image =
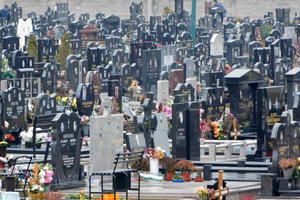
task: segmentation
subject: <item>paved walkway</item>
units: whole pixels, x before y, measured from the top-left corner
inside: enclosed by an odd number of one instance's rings
[[[171,199],[175,200],[180,199],[190,200],[193,199],[197,199],[197,196],[195,192],[196,188],[202,186],[206,186],[208,182],[200,182],[202,183],[191,182],[177,183],[162,181],[162,182],[150,180],[143,180],[141,183],[141,200],[160,200]],[[237,200],[245,194],[252,194],[257,195],[260,188],[260,183],[256,182],[228,182],[228,186],[230,189],[230,197],[226,199]],[[86,188],[80,188],[60,191],[67,195],[77,193],[81,190],[88,192],[88,187],[84,187]],[[97,187],[99,188],[99,182],[94,180],[92,187],[95,192]],[[135,191],[129,193],[129,198],[136,199],[137,195]],[[109,188],[110,184],[106,183],[106,187]],[[133,183],[133,187],[137,183]],[[121,197],[124,196],[120,193]]]

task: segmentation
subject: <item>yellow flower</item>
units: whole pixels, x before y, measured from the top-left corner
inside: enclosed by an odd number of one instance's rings
[[[63,102],[67,102],[68,101],[68,97],[63,97],[62,100]]]
[[[80,194],[84,194],[84,190],[82,190],[81,189]]]
[[[300,164],[300,157],[297,158],[297,159]]]
[[[300,166],[298,166],[298,170],[300,171]]]
[[[61,99],[60,95],[59,97],[58,95],[56,98],[57,101],[60,101]]]
[[[94,198],[93,194],[91,194],[91,198]]]
[[[76,98],[74,98],[72,102],[72,105],[77,105]]]

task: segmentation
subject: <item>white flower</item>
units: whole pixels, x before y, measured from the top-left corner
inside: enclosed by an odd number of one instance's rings
[[[45,183],[45,179],[43,178],[42,178],[39,180],[40,184],[44,184]]]
[[[41,178],[45,177],[46,174],[44,170],[41,170],[39,174],[40,179]]]

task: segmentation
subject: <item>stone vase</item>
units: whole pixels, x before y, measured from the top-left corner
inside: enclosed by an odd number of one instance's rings
[[[159,159],[156,159],[150,158],[150,173],[154,175],[158,175],[159,173]]]
[[[89,135],[89,126],[87,125],[85,125],[82,127],[83,135],[84,136],[88,137]]]
[[[294,170],[294,168],[289,168],[287,169],[282,169],[283,171],[284,178],[288,179],[292,179],[293,174]]]

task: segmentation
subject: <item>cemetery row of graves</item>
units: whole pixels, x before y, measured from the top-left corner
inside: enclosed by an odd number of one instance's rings
[[[34,12],[24,14],[15,2],[8,8],[11,15],[10,23],[6,25],[6,19],[0,17],[0,62],[1,72],[0,115],[0,168],[3,185],[7,191],[21,190],[20,196],[28,196],[34,199],[62,199],[61,193],[47,192],[88,186],[90,191],[65,197],[72,199],[99,199],[99,193],[92,196],[91,187],[94,179],[108,175],[113,175],[113,190],[104,192],[102,187],[102,198],[118,199],[120,192],[130,190],[131,173],[139,172],[137,200],[140,198],[140,179],[159,181],[163,180],[176,182],[216,180],[215,184],[208,184],[207,188],[200,188],[195,195],[202,199],[220,199],[229,193],[229,189],[223,181],[223,174],[234,173],[231,177],[224,178],[225,181],[251,181],[261,183],[260,196],[291,196],[300,195],[300,87],[300,71],[298,57],[300,50],[300,18],[296,16],[290,20],[290,9],[280,8],[266,14],[263,19],[253,20],[249,18],[224,17],[223,13],[206,1],[206,14],[198,19],[194,38],[191,33],[192,17],[184,9],[184,0],[175,0],[175,8],[162,16],[150,16],[149,20],[143,16],[143,3],[132,3],[129,8],[130,19],[122,19],[114,15],[106,16],[100,12],[94,17],[82,12],[78,19],[69,11],[67,3],[56,3],[56,9],[48,8],[40,17]],[[227,162],[217,161],[221,154]],[[125,164],[118,172],[117,164]],[[107,174],[101,173],[108,170],[114,170]],[[191,178],[191,171],[198,175]]]

